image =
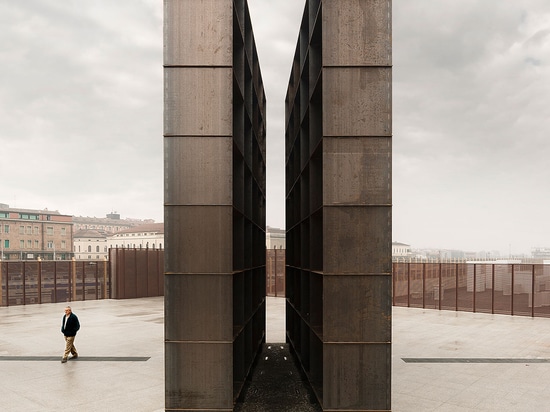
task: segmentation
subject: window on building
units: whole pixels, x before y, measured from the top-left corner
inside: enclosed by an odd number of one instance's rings
[[[7,240],[4,240],[4,249],[9,249],[10,247],[10,243],[9,239],[5,239]]]
[[[99,252],[100,251],[100,247],[98,246],[96,246],[96,252]]]
[[[38,215],[30,214],[20,214],[20,219],[29,220],[38,220]]]
[[[108,250],[107,246],[104,246],[104,252],[107,252]]]
[[[20,249],[24,249],[24,240],[20,240]]]
[[[48,241],[47,243],[47,247],[48,249],[52,249],[54,248],[54,244],[53,241]]]
[[[88,250],[86,251],[91,252],[92,250],[91,249],[91,245],[88,245]]]
[[[25,228],[22,224],[19,228],[19,234],[24,234],[24,228]]]
[[[33,233],[36,235],[40,234],[40,228],[38,226],[34,226],[33,229]]]
[[[7,223],[5,226],[4,224],[4,233],[10,233],[10,227]]]
[[[30,234],[28,235],[32,234],[32,226],[27,226],[26,229],[26,234]]]
[[[66,236],[66,229],[67,228],[63,227],[61,229],[61,234],[62,236]]]
[[[49,235],[53,235],[54,233],[54,228],[52,227],[46,227],[46,234]]]
[[[62,240],[61,243],[61,248],[62,250],[66,250],[66,241]]]
[[[37,240],[34,241],[35,247],[35,249],[39,249],[39,241]]]
[[[32,249],[32,240],[27,240],[27,247],[28,249]]]

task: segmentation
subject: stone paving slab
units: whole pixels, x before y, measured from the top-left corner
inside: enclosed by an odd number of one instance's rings
[[[118,356],[119,357],[112,356],[96,356],[94,357],[90,356],[86,357],[80,356],[76,359],[69,357],[68,360],[74,362],[88,361],[101,362],[137,362],[146,361],[150,359],[150,357],[128,357]],[[59,356],[0,356],[0,361],[54,361],[59,362],[60,360]]]
[[[118,301],[110,300],[76,302],[70,303],[83,325],[75,341],[79,354],[79,359],[60,364],[64,341],[60,328],[65,304],[52,304],[0,307],[0,356],[6,358],[23,357],[19,360],[0,360],[0,410],[11,412],[89,412],[155,412],[164,410],[164,306],[162,297]],[[392,411],[397,412],[433,411],[438,412],[516,412],[550,410],[550,319],[393,307],[392,381]],[[284,298],[267,298],[267,342],[284,342]],[[441,360],[437,362],[406,362],[407,359]],[[141,361],[119,361],[123,358],[149,358]],[[249,397],[249,407],[262,408]],[[100,361],[80,361],[80,357],[94,359],[104,359]],[[251,393],[258,395],[262,391],[253,389]],[[266,373],[271,367],[257,369]],[[41,361],[41,357],[59,361]],[[295,387],[289,381],[287,389]]]

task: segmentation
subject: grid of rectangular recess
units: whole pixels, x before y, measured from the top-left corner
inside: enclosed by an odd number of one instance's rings
[[[266,102],[256,48],[246,0],[165,0],[164,50],[165,94],[164,126],[165,226],[165,370],[166,410],[204,410],[231,411],[265,338],[265,216]]]
[[[286,97],[286,211],[287,247],[286,256],[287,338],[314,390],[323,410],[391,410],[391,80],[391,0],[307,0],[300,30]]]

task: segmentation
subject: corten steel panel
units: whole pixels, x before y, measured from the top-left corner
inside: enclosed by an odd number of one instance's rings
[[[118,297],[122,299],[134,298],[136,297],[137,283],[137,270],[135,256],[135,250],[131,249],[123,249],[123,269],[124,271],[123,288],[118,289],[123,291],[124,295]]]
[[[233,146],[232,137],[171,137],[164,139],[165,167],[165,203],[172,205],[232,205],[232,186],[233,176],[232,172]]]
[[[164,284],[163,265],[163,259],[161,262],[161,255],[163,258],[163,251],[152,249],[148,251],[147,268],[148,272],[147,285],[147,296],[164,296],[164,288],[161,286]]]
[[[391,109],[392,105],[391,76],[391,69],[384,67],[331,68],[323,68],[323,136],[390,136],[392,132],[392,120]]]
[[[377,342],[386,343],[391,341],[391,317],[387,314],[391,313],[391,274],[382,275],[348,276],[343,275],[323,277],[323,290],[322,294],[323,304],[323,340],[329,342]]]
[[[265,161],[252,162],[252,153],[265,153],[265,107],[255,108],[253,104],[265,105],[252,31],[245,0],[170,1],[165,5],[165,168],[166,276],[167,280],[166,359],[166,408],[181,410],[232,410],[234,398],[244,383],[245,373],[250,369],[263,334],[265,318],[254,306],[261,301],[257,295],[265,293],[265,274],[262,267],[240,274],[234,270],[265,263],[264,241],[257,247],[258,230],[265,232],[265,198],[262,191],[265,186]],[[174,350],[174,338],[195,340],[196,346],[181,344]],[[234,363],[236,371],[242,370],[243,377],[232,377]],[[211,137],[227,137],[226,142],[214,141]],[[240,327],[241,335],[235,340],[235,326]],[[251,174],[242,156],[253,169]],[[239,23],[247,30],[232,26]],[[223,348],[223,353],[216,352],[215,348]],[[241,306],[233,309],[232,302]],[[251,277],[254,272],[260,280]]]
[[[165,228],[165,242],[167,246],[165,253],[165,273],[232,273],[232,248],[233,238],[232,233],[233,211],[231,206],[179,206],[173,207],[165,206],[165,218],[168,223]]]
[[[387,207],[324,207],[323,212],[323,257],[324,273],[337,274],[372,274],[391,273],[391,208]]]
[[[323,49],[322,53],[324,66],[391,66],[392,62],[391,52],[392,48],[391,28],[391,19],[387,18],[391,11],[391,1],[385,0],[324,0],[322,4],[323,34],[323,39],[330,39],[323,42]]]
[[[165,389],[166,397],[165,406],[166,410],[173,409],[187,411],[199,409],[227,410],[231,412],[233,405],[233,388],[232,375],[233,347],[232,343],[212,343],[204,342],[196,343],[174,342],[165,342],[165,368],[166,372]]]
[[[233,298],[232,294],[226,292],[232,289],[233,279],[231,275],[188,275],[174,274],[165,276],[165,297],[166,301],[165,310],[165,340],[170,341],[231,341],[233,337],[232,312]]]
[[[134,252],[136,264],[136,298],[144,297],[148,296],[147,290],[149,273],[148,275],[147,255],[145,250],[135,251]]]
[[[323,387],[323,409],[345,410],[380,411],[390,410],[391,378],[391,362],[387,361],[391,358],[391,344],[325,344],[323,346],[323,372],[324,376]]]
[[[233,33],[231,24],[233,16],[231,1],[209,0],[164,0],[164,61],[164,65],[211,66],[232,66]]]
[[[391,154],[392,150],[390,137],[372,138],[348,138],[344,139],[332,138],[325,138],[323,142],[323,178],[324,184],[322,193],[324,198],[323,204],[328,205],[348,204],[381,205],[391,205]]]
[[[164,70],[165,78],[164,132],[165,136],[181,135],[186,136],[201,136],[208,135],[215,136],[219,135],[232,136],[232,93],[233,79],[231,68],[176,68],[166,67]]]

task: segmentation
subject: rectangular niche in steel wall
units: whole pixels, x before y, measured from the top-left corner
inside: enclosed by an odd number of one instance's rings
[[[265,338],[265,161],[266,157],[265,96],[247,3],[243,0],[164,0],[164,83],[165,87],[164,130],[165,286],[165,410],[204,410],[231,411]]]
[[[286,294],[287,300],[287,338],[324,410],[382,411],[391,409],[391,142],[392,138],[391,67],[391,0],[307,0],[300,30],[286,97],[286,218],[287,240]]]

